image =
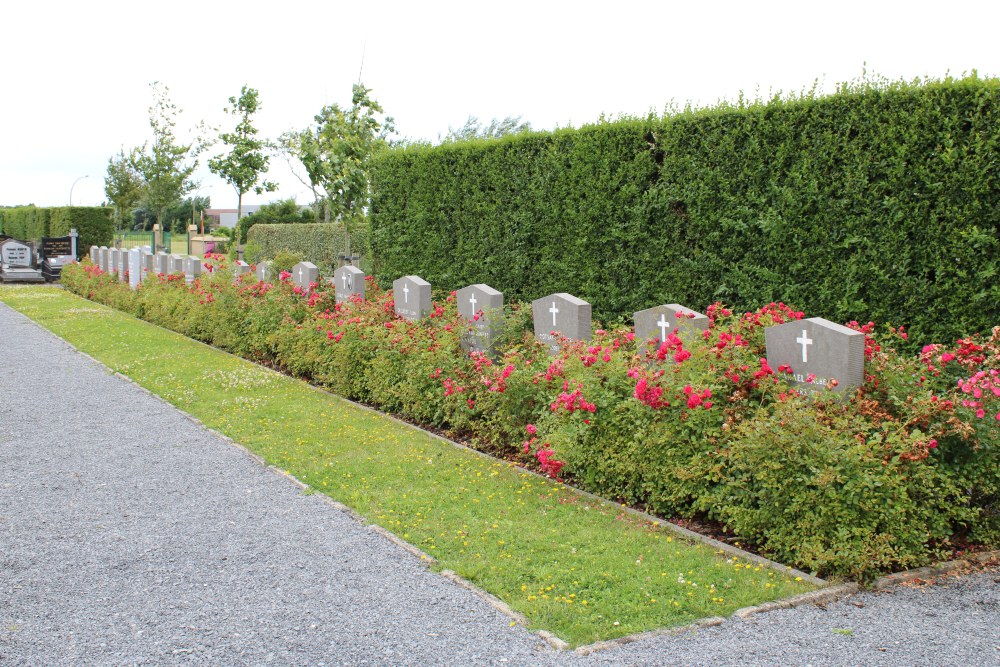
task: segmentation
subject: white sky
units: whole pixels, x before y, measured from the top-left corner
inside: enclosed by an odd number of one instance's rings
[[[502,3],[454,2],[305,2],[301,0],[224,2],[179,0],[158,4],[96,0],[72,3],[36,1],[6,3],[0,37],[0,204],[67,205],[94,205],[101,204],[108,157],[149,140],[150,82],[162,81],[179,109],[181,136],[201,119],[216,127],[229,122],[222,110],[244,83],[258,89],[263,106],[254,123],[267,138],[308,124],[325,103],[348,105],[364,52],[363,80],[406,137],[434,140],[473,115],[482,121],[519,115],[536,129],[577,126],[606,115],[659,113],[670,100],[704,105],[745,92],[800,91],[819,79],[824,90],[868,71],[894,79],[961,74],[976,68],[981,75],[1000,75],[1000,51],[996,40],[1000,2],[794,2],[693,2],[620,0],[612,3],[555,2],[511,0]],[[246,196],[245,203],[262,203],[286,196],[307,204],[312,198],[280,158],[273,158],[270,177],[282,186],[278,193]],[[233,189],[202,166],[200,195],[211,195],[213,207],[236,208]]]

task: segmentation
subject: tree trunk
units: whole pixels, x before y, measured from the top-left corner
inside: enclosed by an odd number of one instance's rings
[[[241,237],[242,235],[241,230],[242,208],[242,192],[238,192],[238,205],[236,227],[236,245],[238,248],[241,244]]]

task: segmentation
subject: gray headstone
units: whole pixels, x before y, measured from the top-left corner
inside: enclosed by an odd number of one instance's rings
[[[300,262],[292,268],[292,281],[294,285],[308,291],[311,285],[319,282],[319,270],[317,266],[310,262]]]
[[[114,275],[117,275],[119,268],[119,256],[121,251],[117,248],[110,248],[108,251],[108,267],[107,272]]]
[[[119,254],[119,267],[118,276],[121,281],[126,281],[129,268],[129,252],[123,248]]]
[[[30,268],[33,264],[31,247],[22,242],[11,239],[4,242],[0,248],[0,264],[7,268]]]
[[[353,296],[357,295],[364,299],[365,293],[365,273],[357,267],[351,265],[347,265],[334,270],[333,282],[335,289],[335,302],[338,304],[349,300]]]
[[[790,322],[764,329],[768,364],[776,373],[780,367],[787,366],[791,368],[791,375],[779,373],[800,391],[812,395],[828,391],[827,384],[832,380],[837,380],[837,385],[832,391],[850,393],[864,382],[865,341],[864,334],[821,318],[811,318],[803,320]],[[815,377],[809,382],[810,375]]]
[[[393,281],[393,293],[395,305],[395,313],[399,316],[413,321],[421,319],[430,313],[432,305],[431,290],[431,285],[420,277],[411,275]]]
[[[639,343],[643,344],[650,339],[654,338],[661,343],[665,342],[671,332],[675,332],[677,336],[683,338],[685,333],[705,331],[709,325],[709,320],[707,316],[677,304],[667,304],[640,311],[634,313],[635,336]]]
[[[458,313],[472,324],[474,330],[462,339],[462,347],[470,351],[477,351],[492,355],[494,340],[501,334],[503,327],[503,311],[504,299],[502,293],[485,284],[474,284],[458,290],[456,294]]]
[[[94,265],[98,265],[99,261],[99,247],[95,246],[90,246],[89,254],[91,261]]]
[[[144,247],[140,249],[141,261],[141,273],[140,280],[145,280],[149,274],[155,274],[153,259],[154,256],[148,247]]]
[[[567,293],[557,293],[532,301],[532,309],[535,337],[548,346],[552,353],[558,353],[560,349],[558,343],[559,335],[554,335],[553,332],[574,340],[591,340],[591,304]]]
[[[234,281],[238,281],[242,275],[250,273],[250,265],[246,262],[242,260],[237,260],[233,266],[233,271]]]
[[[98,255],[98,263],[100,268],[102,272],[107,273],[109,266],[109,248],[105,246],[101,246],[99,250]]]
[[[169,255],[164,252],[158,252],[153,257],[153,272],[158,275],[161,274],[166,275],[170,273],[169,268]]]
[[[200,258],[193,256],[184,257],[183,264],[183,271],[185,275],[185,281],[190,284],[202,274],[202,262]]]
[[[127,254],[128,268],[128,281],[131,289],[136,289],[141,281],[142,271],[142,251],[137,248],[129,250]]]
[[[272,261],[262,261],[257,264],[255,273],[259,282],[267,282],[274,279],[272,265]]]
[[[184,262],[185,256],[181,254],[171,254],[168,258],[168,265],[169,273],[184,273]]]

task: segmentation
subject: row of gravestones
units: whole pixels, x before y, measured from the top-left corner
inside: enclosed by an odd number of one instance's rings
[[[810,318],[769,327],[765,331],[767,360],[772,367],[792,369],[787,379],[803,393],[814,394],[830,389],[841,394],[862,385],[864,374],[864,334],[821,318]],[[592,328],[591,304],[568,293],[555,293],[532,301],[534,336],[554,353],[559,353],[559,339],[590,340]],[[474,284],[456,291],[458,313],[472,324],[472,333],[462,342],[466,349],[493,354],[495,341],[503,329],[503,294],[486,284]],[[673,331],[680,337],[708,329],[709,317],[678,304],[665,304],[634,313],[635,334],[638,339],[665,342]],[[147,272],[164,273],[183,272],[189,284],[201,273],[199,258],[161,253],[152,256],[147,247],[126,252],[120,251],[118,257],[129,254],[129,282],[134,287]],[[413,321],[427,317],[432,310],[431,284],[412,274],[393,281],[394,306],[397,316]],[[365,273],[356,267],[348,265],[335,270],[333,278],[327,280],[335,289],[335,301],[339,303],[365,296]],[[311,291],[320,281],[319,268],[311,262],[301,262],[292,268],[290,280],[304,291]],[[110,249],[93,247],[90,257],[107,272],[113,272],[104,266],[125,266],[125,260],[116,258]],[[255,269],[259,282],[274,279],[271,262],[260,262]],[[236,281],[251,268],[243,262],[237,262],[234,273]]]
[[[167,275],[177,273],[183,274],[187,283],[191,283],[202,274],[202,261],[198,257],[179,254],[168,254],[164,252],[153,253],[149,246],[130,249],[124,249],[90,246],[90,260],[103,271],[116,276],[123,282],[128,281],[131,288],[135,289],[151,274],[155,276],[160,274]],[[250,271],[250,265],[239,260],[234,267],[234,273],[237,278],[241,275]]]
[[[829,389],[842,394],[862,384],[864,375],[864,334],[821,318],[811,318],[770,327],[764,331],[769,364],[792,369],[787,379],[802,392],[812,395]],[[592,328],[591,304],[568,293],[556,293],[532,301],[532,312],[535,337],[554,353],[559,352],[559,339],[590,340]],[[492,354],[494,341],[502,331],[503,294],[486,284],[474,284],[456,291],[458,313],[472,324],[474,334],[465,340],[465,348]],[[708,329],[709,317],[678,304],[665,304],[634,313],[635,336],[641,340],[656,339],[662,343],[674,332],[679,336]],[[396,314],[406,319],[419,320],[432,311],[431,284],[417,276],[405,276],[393,282],[394,305]],[[335,270],[333,279],[338,304],[356,295],[364,297],[364,273],[351,265]],[[310,282],[317,282],[314,274]]]

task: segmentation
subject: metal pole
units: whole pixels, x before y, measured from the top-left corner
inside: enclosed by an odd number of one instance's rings
[[[81,180],[89,177],[89,175],[85,175],[78,178],[72,183],[69,198],[69,206],[72,206],[72,202],[73,190],[76,184]]]

